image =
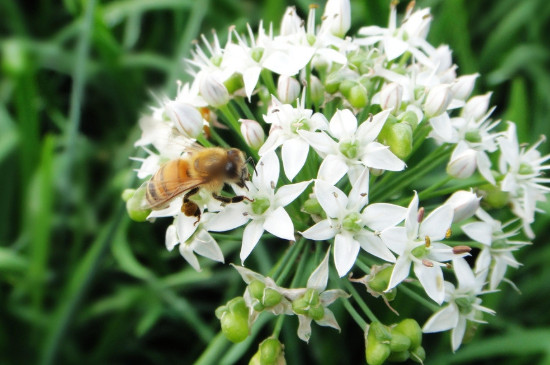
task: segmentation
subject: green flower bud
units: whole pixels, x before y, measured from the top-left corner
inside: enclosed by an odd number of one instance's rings
[[[221,324],[222,332],[229,341],[236,343],[241,342],[247,338],[249,334],[248,321],[248,316],[244,317],[236,313],[230,312],[225,312],[222,316],[220,320]]]
[[[311,214],[320,215],[323,211],[323,210],[317,199],[313,198],[310,198],[304,202],[303,207],[302,206],[303,211],[309,214]]]
[[[331,73],[327,78],[325,84],[325,89],[328,93],[332,94],[336,93],[339,89],[340,85],[343,80],[342,76],[340,74],[336,73]]]
[[[356,84],[356,82],[351,80],[342,80],[340,83],[339,87],[339,91],[348,99],[351,94],[351,90]]]
[[[391,127],[397,123],[398,121],[396,117],[391,114],[390,114],[387,119],[377,138],[379,142],[380,142],[387,145],[387,141],[390,137],[391,131]]]
[[[392,126],[388,138],[387,143],[391,150],[395,155],[401,159],[404,159],[408,157],[412,151],[413,145],[413,132],[412,128],[409,124],[403,123],[397,123]]]
[[[248,308],[247,308],[243,297],[236,297],[231,300],[227,303],[228,311],[235,313],[241,316],[246,316],[248,319]]]
[[[391,337],[392,339],[391,333],[387,327],[380,322],[372,322],[369,327],[369,341],[371,338],[371,336],[380,342],[385,342],[389,343],[389,341],[391,341]]]
[[[23,42],[17,39],[9,39],[9,38],[0,44],[1,49],[0,54],[2,55],[1,68],[5,74],[17,77],[30,67],[27,47]]]
[[[509,200],[509,193],[501,191],[498,187],[490,184],[487,184],[480,187],[480,190],[483,194],[483,198],[481,202],[482,206],[487,209],[499,209],[503,208],[508,204]]]
[[[283,346],[277,339],[273,338],[268,338],[262,342],[259,346],[260,360],[260,364],[265,365],[274,365],[280,363],[281,358],[284,362],[284,355]]]
[[[314,105],[319,106],[323,103],[324,99],[324,94],[325,90],[323,85],[317,76],[311,75],[310,80],[310,86],[309,90],[311,94],[311,99]]]
[[[376,341],[370,341],[370,339],[367,343],[365,352],[366,356],[366,360],[367,364],[372,365],[382,365],[391,354],[390,346],[388,344],[384,344]]]
[[[364,60],[359,66],[359,71],[361,75],[368,74],[372,69],[374,65],[372,61],[370,60]]]
[[[413,130],[417,127],[418,123],[419,123],[417,115],[412,110],[411,112],[410,110],[405,112],[399,116],[399,120],[403,123],[409,124]]]
[[[271,307],[276,305],[280,303],[282,299],[282,295],[277,291],[273,289],[269,288],[266,288],[264,292],[263,298],[262,301],[263,305],[267,307]]]
[[[404,351],[396,352],[392,352],[388,358],[387,360],[390,362],[403,362],[410,358],[410,352],[406,350]]]
[[[392,329],[392,334],[402,334],[410,339],[410,345],[409,350],[414,349],[420,346],[422,342],[422,331],[418,323],[414,319],[408,318],[403,320]]]
[[[397,292],[397,288],[393,288],[392,290],[383,294],[387,301],[393,301],[395,299]]]
[[[411,351],[410,356],[411,359],[416,362],[423,364],[424,361],[426,357],[426,354],[424,349],[422,346],[418,346]]]
[[[227,80],[225,80],[223,84],[224,84],[230,94],[232,94],[236,91],[241,89],[244,87],[244,83],[241,75],[236,73],[232,74]]]
[[[390,347],[393,353],[394,352],[401,352],[405,351],[409,349],[411,344],[411,340],[406,336],[398,332],[392,332],[392,337],[390,343]]]
[[[249,291],[252,296],[253,297],[259,300],[261,300],[263,296],[266,285],[261,281],[259,280],[254,280],[249,283],[248,287]]]
[[[292,302],[292,309],[294,313],[303,315],[307,315],[308,311],[309,304],[305,298],[301,297],[296,299]]]
[[[312,318],[314,320],[320,320],[324,317],[325,311],[323,306],[319,304],[319,305],[310,308],[308,312],[308,316]]]
[[[367,90],[364,86],[359,84],[352,87],[349,94],[349,97],[347,98],[351,105],[355,108],[361,108],[365,107],[368,103],[368,94]]]
[[[388,266],[375,274],[374,278],[368,282],[369,287],[373,290],[380,293],[387,289],[388,287],[391,276],[393,270],[393,266]]]

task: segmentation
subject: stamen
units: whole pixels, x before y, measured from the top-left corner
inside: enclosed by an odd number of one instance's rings
[[[471,247],[464,245],[460,245],[458,246],[454,246],[452,250],[453,254],[461,254],[468,253],[471,251]]]
[[[448,239],[451,237],[452,233],[452,232],[451,228],[448,228],[445,235],[445,238]]]
[[[426,259],[422,259],[422,264],[425,266],[430,268],[434,266],[432,262]]]
[[[421,207],[418,211],[417,218],[417,222],[420,223],[422,222],[424,217],[425,211],[424,207]]]
[[[431,240],[429,236],[425,236],[425,247],[428,248],[431,246]]]

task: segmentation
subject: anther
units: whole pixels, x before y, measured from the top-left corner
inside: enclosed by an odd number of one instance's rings
[[[452,250],[453,254],[461,254],[468,253],[471,251],[471,247],[464,245],[460,245],[458,246],[454,246]]]
[[[452,233],[452,232],[451,228],[448,228],[445,234],[445,238],[448,239],[451,237]]]
[[[418,223],[421,223],[422,222],[424,217],[425,211],[424,207],[422,207],[418,210],[417,219]]]
[[[425,236],[425,247],[428,248],[431,246],[431,240],[429,236]]]
[[[430,268],[434,266],[434,264],[430,261],[426,259],[423,259],[422,262],[423,265]]]

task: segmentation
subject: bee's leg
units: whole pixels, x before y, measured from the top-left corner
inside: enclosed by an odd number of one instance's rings
[[[247,200],[251,202],[254,201],[246,196],[240,195],[232,197],[226,197],[219,195],[215,192],[211,194],[214,198],[226,204],[233,203],[237,203],[242,201],[246,199]]]
[[[199,192],[199,187],[195,187],[187,192],[184,196],[183,202],[186,203],[190,201],[189,198],[193,195],[194,195]]]
[[[197,219],[194,223],[195,226],[200,221],[201,215],[201,211],[198,205],[194,202],[188,198],[195,194],[199,191],[199,186],[188,191],[184,196],[183,203],[181,207],[181,212],[185,214],[187,216],[192,216],[197,217]]]

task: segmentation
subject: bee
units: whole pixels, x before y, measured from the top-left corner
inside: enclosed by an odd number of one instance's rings
[[[197,204],[189,199],[202,188],[210,192],[214,198],[226,204],[240,202],[245,199],[251,200],[245,196],[241,195],[230,197],[221,196],[220,193],[226,183],[233,183],[242,188],[246,188],[245,182],[251,178],[246,164],[252,160],[246,158],[243,152],[235,148],[226,149],[219,147],[204,147],[193,144],[181,158],[171,160],[161,166],[155,174],[137,190],[132,199],[140,199],[139,208],[157,210],[164,209],[176,198],[184,194],[181,212],[188,216],[193,216],[197,218],[195,225],[200,221],[201,210]]]

